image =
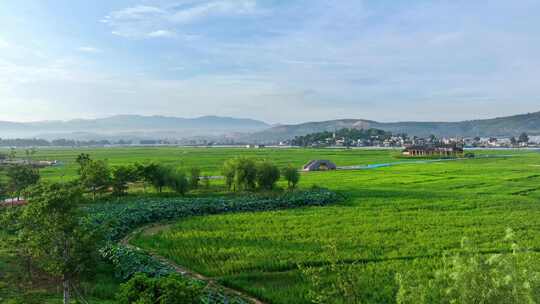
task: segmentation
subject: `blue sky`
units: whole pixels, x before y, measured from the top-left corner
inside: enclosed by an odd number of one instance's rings
[[[363,118],[383,121],[408,120],[459,120],[540,111],[540,1],[506,1],[338,0],[128,0],[106,1],[40,0],[3,0],[0,14],[0,120],[21,121],[101,117],[117,114],[166,115],[188,117],[215,115],[256,118],[272,123],[284,123],[341,118]]]

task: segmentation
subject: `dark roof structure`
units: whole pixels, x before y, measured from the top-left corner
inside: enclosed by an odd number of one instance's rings
[[[303,171],[317,171],[336,170],[337,166],[332,162],[328,160],[312,160],[305,165],[304,164]]]

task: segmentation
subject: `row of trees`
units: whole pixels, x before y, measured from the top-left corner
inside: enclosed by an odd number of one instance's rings
[[[232,191],[251,191],[257,189],[266,190],[270,190],[274,189],[277,182],[280,178],[282,174],[288,184],[289,189],[294,189],[297,185],[300,179],[299,172],[293,166],[288,166],[281,171],[275,164],[267,160],[256,161],[252,159],[243,157],[240,157],[228,160],[224,164],[222,170],[227,188]]]
[[[201,171],[197,168],[192,168],[187,172],[173,167],[155,163],[142,164],[138,163],[131,165],[116,166],[112,170],[104,160],[92,160],[88,154],[80,154],[77,159],[79,166],[78,171],[81,185],[90,191],[94,199],[98,193],[106,191],[112,187],[113,194],[120,196],[125,195],[128,189],[130,183],[141,182],[146,191],[147,184],[152,185],[160,194],[166,186],[167,187],[184,196],[189,190],[198,188],[201,180]]]

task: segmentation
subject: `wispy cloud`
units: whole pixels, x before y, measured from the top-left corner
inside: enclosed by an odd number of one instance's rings
[[[98,54],[103,52],[104,51],[100,49],[92,46],[82,46],[76,49],[79,51],[85,53]]]
[[[157,31],[150,32],[147,36],[151,38],[166,38],[175,37],[176,35],[174,32],[166,30],[155,30]]]
[[[155,6],[141,5],[126,8],[121,10],[115,11],[104,17],[101,22],[111,26],[111,31],[114,35],[132,38],[176,37],[175,31],[171,30],[163,30],[163,28],[173,28],[203,20],[216,17],[235,17],[255,14],[259,11],[256,0],[214,0],[196,4],[190,3],[182,5]]]

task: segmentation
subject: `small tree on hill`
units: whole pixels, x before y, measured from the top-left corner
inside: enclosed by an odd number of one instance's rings
[[[521,143],[528,143],[529,141],[529,137],[527,133],[523,132],[519,137],[518,141]]]
[[[267,190],[272,190],[280,177],[280,170],[274,164],[269,161],[261,161],[256,164],[256,182],[259,188]]]
[[[92,192],[92,196],[95,201],[96,193],[106,191],[110,185],[111,179],[111,175],[110,170],[106,162],[102,160],[95,161],[91,160],[82,167],[81,166],[80,176],[81,184]]]
[[[39,170],[31,166],[25,165],[15,165],[9,167],[7,171],[7,175],[9,182],[9,187],[13,193],[15,193],[18,199],[19,199],[22,191],[28,187],[35,184],[39,181],[40,177]]]
[[[20,249],[29,253],[33,261],[42,269],[50,274],[61,278],[64,297],[64,304],[70,303],[72,284],[82,272],[89,270],[96,258],[98,234],[94,229],[89,229],[84,223],[83,216],[80,212],[79,206],[84,200],[82,193],[79,188],[62,184],[42,184],[28,190],[29,203],[24,206],[17,219],[18,227],[17,231]]]
[[[190,169],[190,175],[189,180],[190,188],[193,189],[197,189],[199,186],[199,184],[201,176],[201,170],[198,168],[194,167]]]
[[[120,166],[114,168],[112,172],[112,181],[113,193],[116,195],[124,195],[128,189],[128,183],[136,181],[137,179],[135,168],[130,166]]]
[[[287,181],[289,190],[290,189],[295,189],[300,180],[300,174],[297,169],[290,165],[288,167],[284,168],[282,174],[285,180]]]

